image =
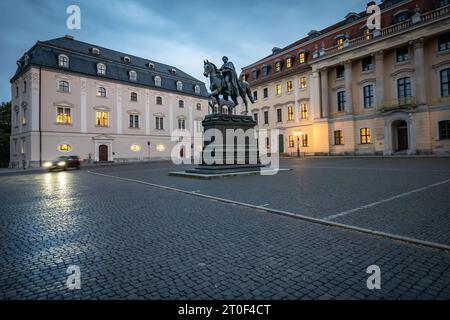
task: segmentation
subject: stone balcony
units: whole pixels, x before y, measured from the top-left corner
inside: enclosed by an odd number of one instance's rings
[[[380,109],[382,113],[386,113],[396,111],[402,111],[400,110],[409,111],[413,111],[416,109],[417,105],[417,101],[416,97],[405,97],[403,98],[388,100],[383,101]]]

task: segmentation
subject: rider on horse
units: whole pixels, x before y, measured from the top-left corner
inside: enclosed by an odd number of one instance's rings
[[[228,60],[228,57],[224,56],[222,59],[224,63],[222,67],[218,70],[222,73],[224,79],[225,85],[230,96],[239,96],[240,90],[240,85],[239,83],[237,74],[233,63]]]

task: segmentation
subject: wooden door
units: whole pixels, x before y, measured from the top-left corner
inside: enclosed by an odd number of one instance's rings
[[[108,160],[108,146],[106,145],[100,145],[99,148],[99,161],[102,162],[107,162]]]

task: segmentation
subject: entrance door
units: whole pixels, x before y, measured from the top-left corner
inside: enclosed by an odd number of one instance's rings
[[[408,150],[409,147],[408,142],[408,129],[407,124],[405,121],[401,121],[398,125],[397,130],[398,147],[398,151],[403,151]]]
[[[106,145],[100,145],[99,148],[99,161],[102,162],[107,162],[108,160],[108,146]]]
[[[284,153],[284,136],[285,135],[281,134],[279,136],[279,153]]]

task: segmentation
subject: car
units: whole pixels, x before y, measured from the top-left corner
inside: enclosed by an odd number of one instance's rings
[[[55,170],[58,169],[66,171],[70,168],[74,168],[78,170],[81,168],[81,163],[82,161],[80,157],[76,156],[61,156],[50,162],[45,163],[44,165],[50,172]]]

